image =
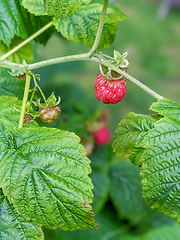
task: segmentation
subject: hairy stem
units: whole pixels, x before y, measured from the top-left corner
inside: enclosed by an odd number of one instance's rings
[[[1,55],[0,60],[2,60],[8,57],[15,52],[31,41],[34,39],[49,28],[53,25],[53,21],[49,23],[39,30],[34,34],[18,45],[14,48],[12,49],[8,52],[2,56]]]
[[[26,81],[24,93],[22,105],[21,110],[19,122],[19,124],[18,128],[22,128],[23,127],[23,123],[25,111],[27,101],[29,92],[31,77],[32,76],[27,73],[26,76]]]
[[[99,45],[100,39],[102,34],[103,28],[104,23],[107,9],[108,4],[108,0],[104,0],[103,8],[102,11],[100,20],[96,36],[93,46],[89,53],[90,58],[91,57],[98,47]]]
[[[13,63],[6,61],[0,61],[0,67],[13,68],[19,70],[24,70],[24,72],[28,70],[31,70],[47,66],[64,62],[69,62],[74,61],[85,60],[94,61],[107,67],[108,67],[113,70],[124,76],[127,79],[134,83],[138,86],[156,99],[160,99],[164,98],[164,97],[160,95],[142,83],[138,80],[127,73],[123,71],[105,59],[100,59],[98,58],[98,54],[94,55],[97,57],[92,56],[91,58],[89,55],[89,53],[84,53],[86,54],[81,54],[68,56],[57,58],[47,60],[39,62],[32,64],[25,65]]]

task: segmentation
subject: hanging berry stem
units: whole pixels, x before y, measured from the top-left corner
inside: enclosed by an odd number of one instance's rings
[[[19,124],[18,128],[22,128],[23,127],[23,123],[25,111],[27,101],[29,92],[31,77],[31,75],[27,73],[26,74],[26,81],[24,93],[22,105],[21,110],[19,122]]]
[[[128,72],[123,71],[119,68],[116,66],[112,64],[107,61],[102,60],[98,59],[92,59],[95,61],[111,69],[125,77],[125,78],[129,80],[138,86],[152,96],[156,99],[158,100],[164,98],[164,97],[160,95],[148,87],[132,76],[127,73]]]
[[[33,101],[34,97],[37,87],[35,86],[33,90],[32,88],[32,92],[31,97],[29,102],[28,111],[29,112]]]
[[[47,101],[45,96],[43,92],[38,84],[36,80],[36,77],[34,73],[32,73],[33,78],[35,86],[36,87],[37,87],[41,95],[42,96],[45,103],[47,106]]]

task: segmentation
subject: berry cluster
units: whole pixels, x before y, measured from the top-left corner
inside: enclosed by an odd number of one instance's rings
[[[118,79],[114,80],[109,80],[104,76],[100,73],[96,76],[95,84],[94,85],[96,90],[95,95],[98,100],[102,100],[104,104],[115,104],[119,102],[120,101],[122,101],[125,96],[126,92],[126,82],[122,77]]]

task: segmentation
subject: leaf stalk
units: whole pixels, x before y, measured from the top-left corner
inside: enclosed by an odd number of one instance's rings
[[[5,59],[21,48],[28,43],[34,39],[42,33],[52,26],[54,22],[53,21],[49,23],[42,28],[34,34],[18,45],[14,48],[12,49],[8,52],[2,56],[1,55],[0,60],[4,60]]]
[[[19,122],[19,124],[18,128],[22,128],[23,126],[24,117],[26,106],[27,101],[29,92],[31,77],[31,75],[27,73],[26,74],[26,80],[24,93],[22,105],[21,110]]]
[[[98,48],[99,44],[103,29],[105,19],[106,15],[107,8],[108,4],[108,0],[104,0],[103,7],[101,14],[100,20],[96,36],[93,46],[90,51],[89,53],[89,57],[91,57],[96,50]]]

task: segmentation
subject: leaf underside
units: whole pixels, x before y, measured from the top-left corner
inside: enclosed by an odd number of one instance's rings
[[[64,18],[67,17],[68,15],[72,15],[82,6],[80,5],[84,4],[88,5],[89,4],[91,0],[56,0],[45,0],[44,3],[45,9],[47,12],[49,16],[53,16],[57,18],[61,17],[62,15]]]
[[[23,7],[27,9],[30,13],[37,15],[35,16],[42,15],[47,15],[47,13],[44,8],[44,0],[22,0],[22,3],[21,3]]]
[[[84,42],[87,46],[92,47],[95,39],[100,19],[102,9],[102,5],[94,3],[95,4],[90,4],[86,6],[81,7],[73,16],[67,16],[66,18],[60,17],[55,25],[56,29],[66,38],[70,41],[72,41],[80,43]],[[106,16],[105,20],[102,34],[99,45],[99,48],[103,47],[106,48],[111,44],[112,44],[114,40],[116,35],[117,25],[117,21],[124,20],[125,16],[118,8],[112,7],[110,5],[107,10]]]

